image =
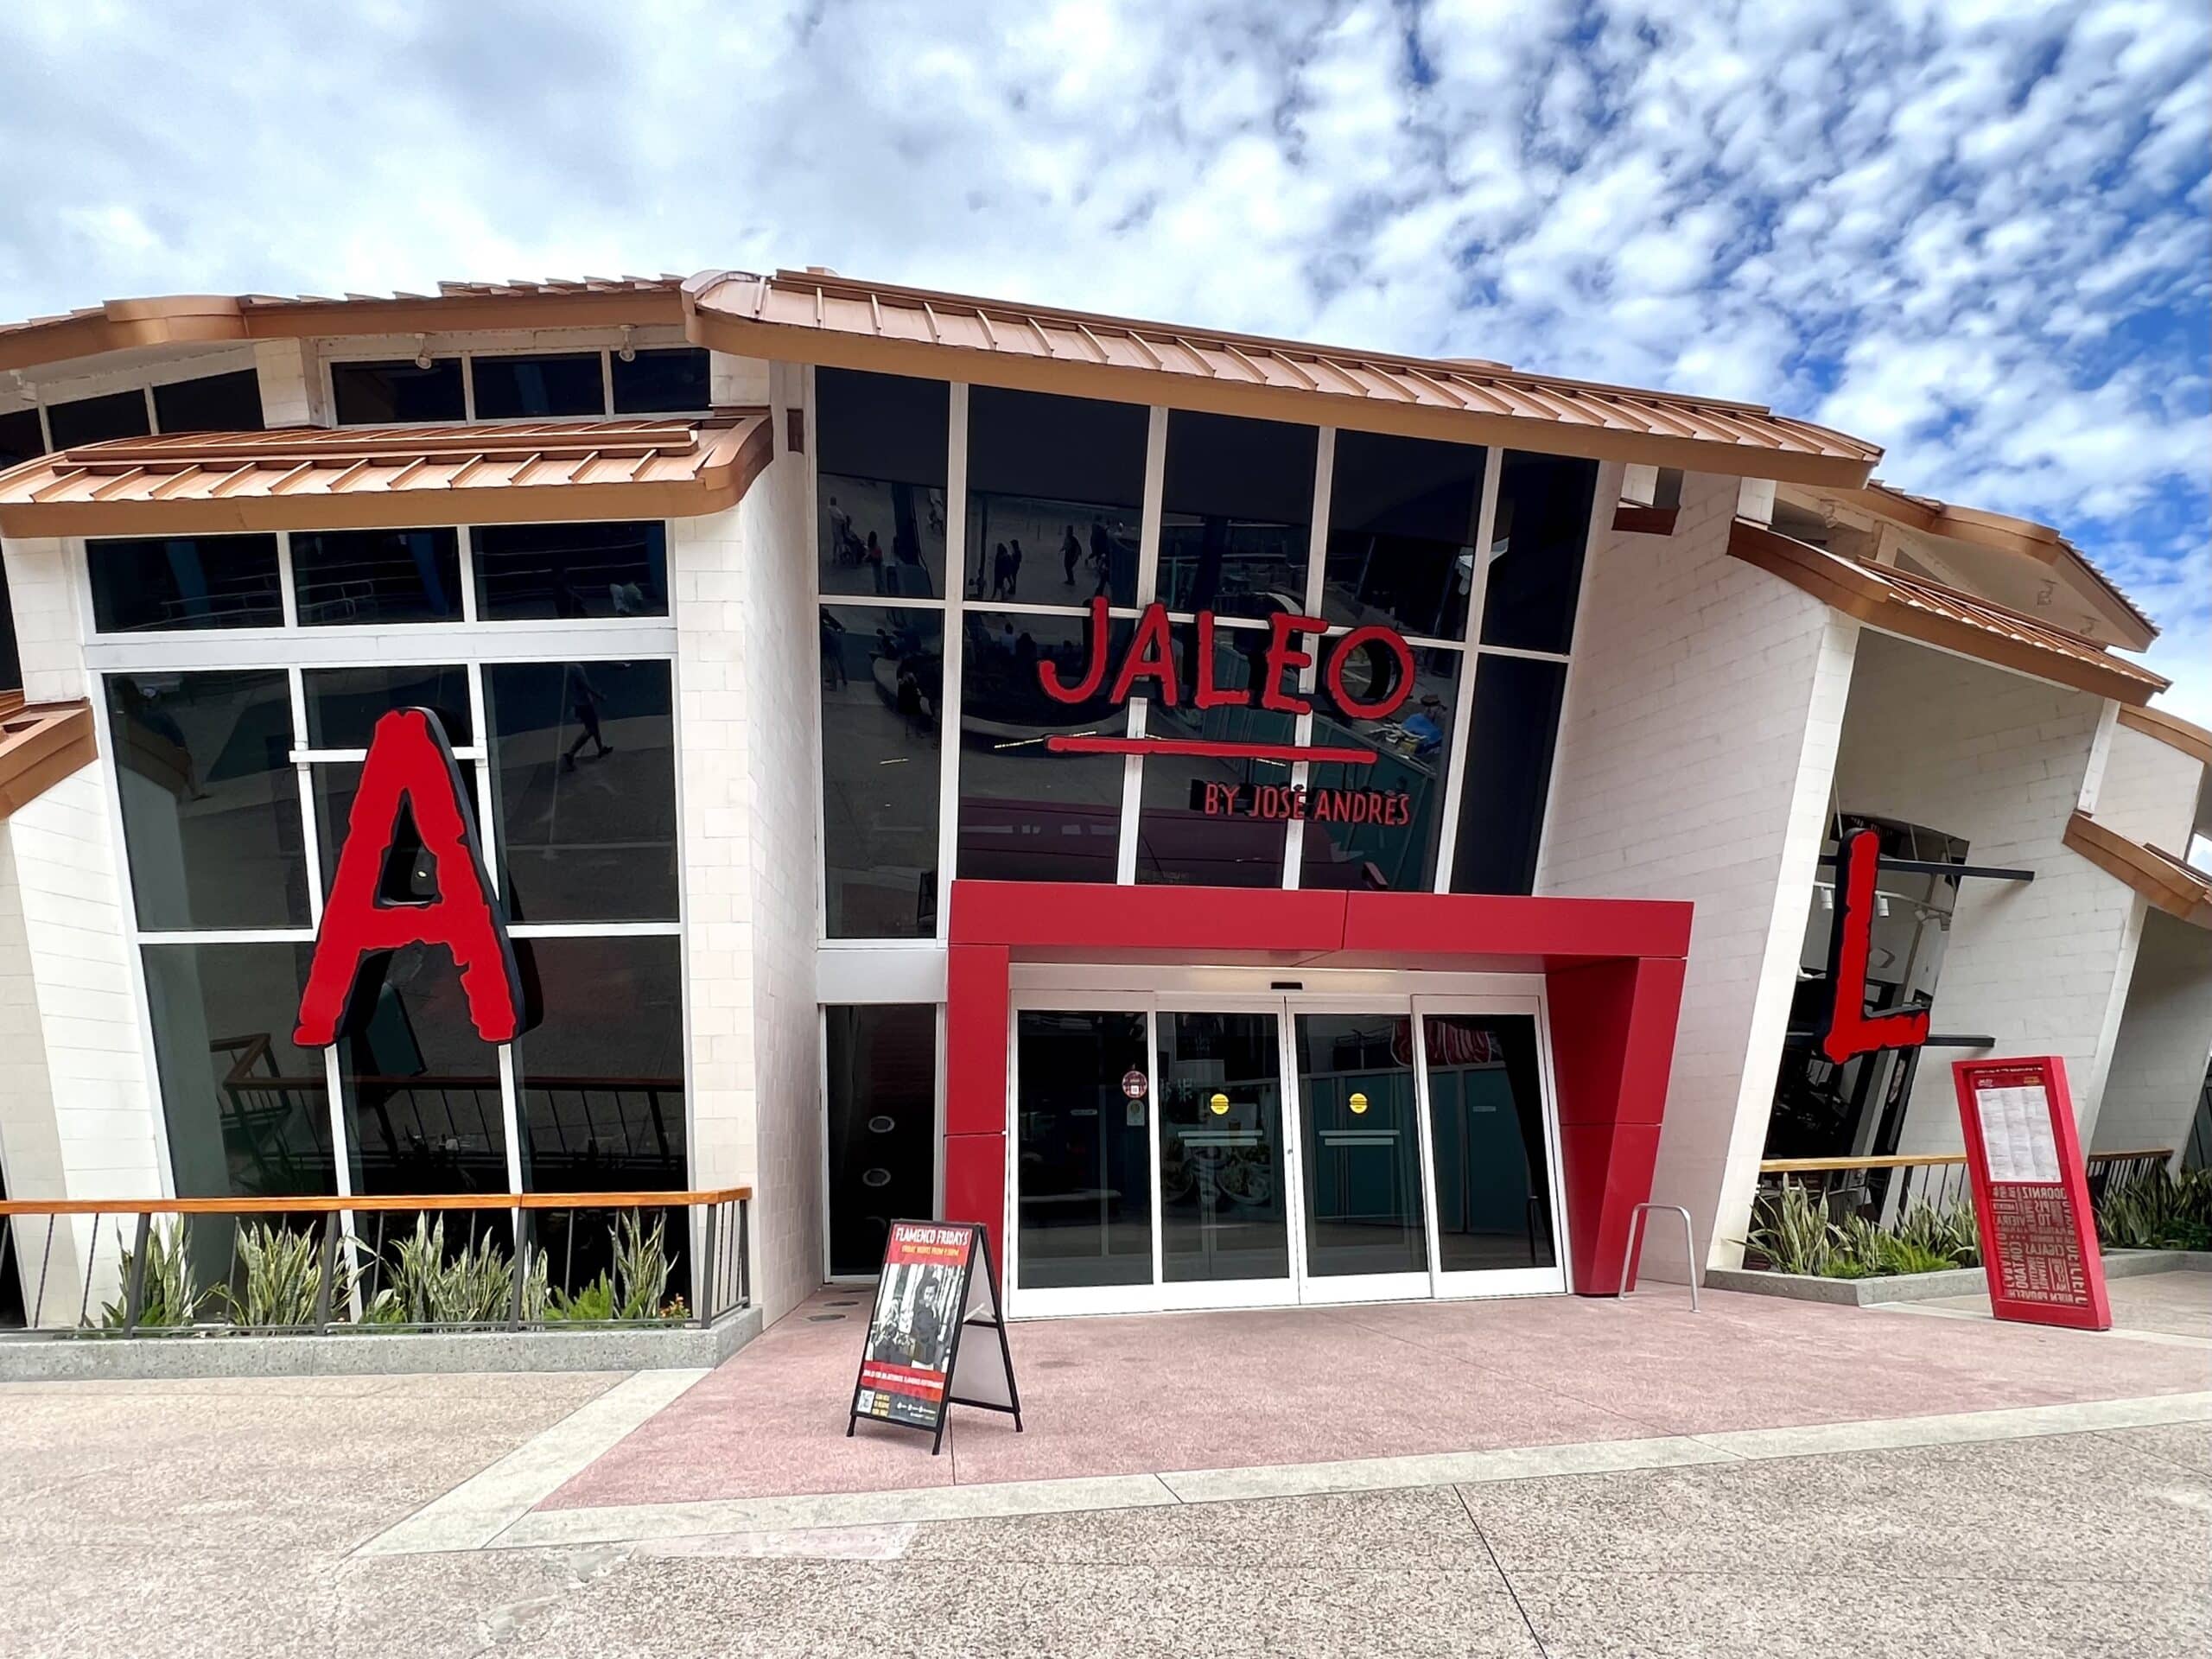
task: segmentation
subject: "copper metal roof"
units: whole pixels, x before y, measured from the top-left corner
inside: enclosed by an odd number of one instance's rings
[[[2090,815],[2077,811],[2071,817],[2063,839],[2065,845],[2133,888],[2157,909],[2200,927],[2212,930],[2212,874],[2197,868],[2179,855],[2124,837],[2097,822]]]
[[[86,701],[27,705],[20,691],[0,692],[0,820],[3,820],[48,788],[97,758],[92,721]]]
[[[110,301],[100,306],[0,325],[0,369],[24,368],[120,350],[168,346],[231,343],[259,338],[423,333],[447,330],[676,324],[683,321],[682,278],[665,276],[496,283],[441,283],[435,294],[315,296],[173,296]]]
[[[0,474],[0,531],[11,536],[99,536],[402,526],[428,524],[696,516],[733,505],[772,457],[772,422],[756,408],[696,417],[342,429],[296,428],[251,433],[182,435],[116,440],[45,455]]]
[[[1857,439],[1754,405],[1563,379],[1465,359],[1427,359],[1204,330],[852,280],[822,273],[782,270],[773,274],[706,272],[684,285],[693,340],[740,354],[1408,434],[1850,487],[1862,484],[1881,451]]]
[[[1732,529],[1728,551],[1878,629],[2133,705],[2142,705],[2170,683],[2145,668],[2108,652],[2094,642],[1936,582],[1806,544],[1750,520],[1738,519]]]

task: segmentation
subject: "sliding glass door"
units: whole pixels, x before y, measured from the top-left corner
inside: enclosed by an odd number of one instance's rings
[[[1025,1314],[1393,1300],[1565,1290],[1558,1235],[1557,1149],[1541,998],[1192,995],[1162,993],[1020,1000],[1014,1031],[1012,1312]]]

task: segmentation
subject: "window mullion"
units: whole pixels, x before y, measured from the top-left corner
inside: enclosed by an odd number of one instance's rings
[[[938,865],[939,872],[935,934],[941,940],[949,937],[950,882],[957,878],[961,764],[960,728],[964,662],[964,571],[969,452],[969,387],[963,383],[949,385],[949,438],[945,512],[945,577],[943,597],[939,723],[940,786]]]
[[[1449,893],[1456,850],[1459,817],[1479,660],[1476,643],[1481,635],[1497,500],[1502,478],[1503,448],[1494,443],[1487,450],[1482,496],[1475,533],[1475,553],[1459,671],[1459,684],[1447,758],[1437,867],[1432,889],[1438,893]]]
[[[1309,566],[1304,599],[1305,612],[1310,617],[1323,616],[1329,520],[1332,505],[1336,429],[1322,428],[1317,431],[1315,467],[1309,538]],[[1294,817],[1286,824],[1281,887],[1293,890],[1301,885],[1305,821]],[[1315,716],[1310,710],[1295,719],[1294,742],[1302,747],[1312,744]],[[1316,664],[1311,662],[1300,672],[1299,693],[1310,699],[1316,690]],[[1291,784],[1294,791],[1303,791],[1309,784],[1310,763],[1300,760],[1292,766]]]
[[[1164,405],[1149,408],[1140,525],[1140,544],[1135,598],[1140,607],[1150,604],[1156,596],[1163,512],[1165,455],[1170,412]],[[1116,881],[1124,885],[1135,883],[1141,816],[1143,756],[1132,754],[1125,759],[1120,833],[1117,843]],[[1127,711],[1127,734],[1134,738],[1146,735],[1147,700],[1132,699]]]

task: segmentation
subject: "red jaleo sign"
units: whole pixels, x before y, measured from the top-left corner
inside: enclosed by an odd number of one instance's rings
[[[1320,640],[1329,627],[1324,619],[1284,613],[1270,617],[1266,631],[1238,631],[1254,641],[1245,686],[1222,685],[1216,678],[1217,627],[1213,612],[1197,613],[1187,675],[1178,664],[1167,607],[1159,601],[1144,607],[1120,664],[1109,661],[1110,624],[1108,601],[1092,600],[1080,674],[1070,680],[1054,660],[1038,661],[1038,683],[1046,697],[1070,707],[1103,700],[1115,705],[1141,695],[1168,709],[1253,709],[1294,716],[1312,713],[1315,702],[1291,688],[1305,670],[1318,666],[1322,704],[1346,721],[1385,721],[1403,706],[1414,690],[1414,663],[1411,646],[1395,631],[1376,625],[1360,626],[1332,639],[1319,654],[1302,642]],[[1186,739],[1109,737],[1087,734],[1058,734],[1046,739],[1046,748],[1061,753],[1193,754],[1220,758],[1373,765],[1376,757],[1370,749]],[[1363,663],[1369,667],[1358,691],[1353,689],[1353,670]]]
[[[474,1028],[486,1043],[508,1043],[518,1033],[523,1005],[520,977],[480,852],[461,778],[441,723],[432,712],[414,707],[385,714],[373,728],[298,1012],[294,1040],[302,1048],[328,1046],[344,1028],[365,959],[415,944],[442,945],[454,959]],[[436,892],[427,902],[398,902],[381,896],[386,867],[404,812],[410,814],[423,850],[435,860]]]
[[[2094,1330],[2108,1330],[2112,1322],[2082,1153],[2062,1058],[2044,1058],[1954,1062],[1954,1074],[1993,1312],[1996,1318]]]
[[[1866,1010],[1880,859],[1878,831],[1860,827],[1842,836],[1840,844],[1828,960],[1829,1000],[1820,1018],[1814,1035],[1821,1054],[1838,1066],[1858,1056],[1883,1050],[1920,1046],[1927,1041],[1931,1015],[1927,1008],[1897,1009],[1870,1016]]]

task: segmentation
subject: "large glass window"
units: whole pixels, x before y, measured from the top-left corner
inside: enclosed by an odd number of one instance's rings
[[[543,1191],[645,1191],[681,1189],[686,1172],[681,951],[675,937],[528,938],[516,942],[517,961],[528,993],[527,1027],[515,1045],[525,1187]]]
[[[160,632],[226,627],[274,627],[283,625],[283,608],[276,538],[266,534],[92,541],[87,550],[95,627],[100,632]]]
[[[0,413],[0,468],[10,467],[44,454],[45,446],[38,413],[34,408]]]
[[[1342,720],[1318,704],[1312,728],[1313,745],[1370,753],[1373,763],[1314,762],[1307,767],[1309,798],[1322,791],[1376,791],[1390,798],[1391,808],[1383,817],[1309,814],[1303,830],[1301,887],[1425,892],[1434,886],[1462,653],[1455,649],[1414,647],[1414,684],[1396,715],[1382,721]],[[1382,669],[1360,662],[1344,676],[1348,688],[1362,698],[1380,694]]]
[[[1278,1016],[1271,1013],[1162,1013],[1160,1022],[1160,1198],[1163,1278],[1168,1283],[1247,1279],[1285,1279],[1290,1271]]]
[[[365,1193],[458,1193],[509,1191],[504,1103],[496,1049],[478,1038],[451,955],[442,949],[410,946],[364,961],[337,1047],[354,1191]]]
[[[264,430],[265,424],[257,372],[251,369],[156,385],[152,389],[156,416],[162,433]]]
[[[1465,633],[1487,452],[1479,447],[1345,430],[1336,440],[1322,613],[1328,621],[1349,626],[1379,623],[1408,636],[1458,641]]]
[[[1565,663],[1485,654],[1478,664],[1451,887],[1460,893],[1528,893],[1533,887],[1567,672]]]
[[[703,348],[681,348],[636,351],[626,359],[618,352],[611,364],[613,413],[617,415],[701,411],[710,408],[710,353]]]
[[[106,441],[148,435],[151,429],[144,391],[134,390],[48,405],[47,415],[54,447],[57,450]]]
[[[335,1192],[326,1071],[321,1052],[296,1048],[291,1039],[312,949],[308,943],[146,944],[142,948],[156,1067],[178,1197],[286,1196]]]
[[[1294,1015],[1305,1167],[1307,1274],[1318,1277],[1424,1272],[1427,1268],[1417,1106],[1408,1015],[1301,1014]]]
[[[267,928],[304,925],[308,921],[299,794],[290,756],[293,741],[289,677],[281,671],[115,674],[105,681],[111,746],[117,765],[126,846],[141,929]]]
[[[826,594],[878,594],[923,598],[945,594],[945,503],[950,391],[945,383],[823,368],[817,372],[820,591]]]
[[[1483,619],[1483,644],[1563,653],[1569,647],[1586,546],[1597,470],[1595,461],[1508,451],[1503,461]]]
[[[1145,408],[976,386],[969,392],[969,505],[965,588],[970,597],[1079,606],[1100,593],[1123,607],[1135,601],[1147,418]]]
[[[165,1104],[184,1192],[332,1192],[341,1167],[362,1192],[507,1191],[510,1141],[532,1185],[676,1189],[686,1180],[681,954],[677,915],[671,664],[648,660],[583,664],[344,664],[267,671],[133,671],[103,679]],[[430,709],[458,748],[483,743],[492,760],[461,760],[462,801],[473,817],[486,789],[498,805],[478,827],[486,857],[500,879],[524,984],[524,1027],[510,1065],[475,1033],[450,956],[442,949],[404,949],[365,963],[334,1053],[300,1053],[289,1046],[314,935],[311,900],[326,895],[346,840],[364,762],[330,754],[364,748],[384,713],[408,706]],[[437,893],[441,872],[404,811],[378,885],[384,903],[422,902]],[[579,1281],[607,1263],[606,1228],[531,1233]],[[327,1077],[339,1071],[344,1134],[333,1154]],[[454,1214],[448,1236],[506,1227],[505,1217]],[[246,928],[257,936],[210,946],[179,935]],[[306,709],[306,742],[296,745],[291,709]],[[682,1215],[674,1214],[671,1252],[683,1256]],[[321,867],[309,876],[302,851],[312,840]],[[533,919],[558,925],[558,938],[534,934]]]
[[[1317,434],[1313,428],[1177,410],[1168,418],[1158,594],[1176,613],[1214,610],[1221,615],[1263,619],[1278,612],[1305,612]]]
[[[461,358],[433,359],[426,366],[410,359],[334,363],[330,369],[338,424],[444,423],[465,420],[467,404]]]
[[[304,670],[303,684],[309,747],[320,749],[359,748],[367,746],[377,721],[388,711],[411,707],[424,707],[436,715],[451,746],[465,748],[474,741],[467,669],[456,665],[427,666],[403,665]]]
[[[597,416],[605,414],[607,396],[599,352],[571,353],[476,356],[471,360],[476,418],[481,420]]]
[[[668,614],[664,523],[654,522],[480,526],[471,531],[480,619],[487,621],[597,617],[664,616]]]
[[[458,534],[453,528],[297,533],[291,537],[291,557],[298,618],[302,626],[460,620],[461,614]]]
[[[828,936],[834,938],[913,938],[934,933],[937,901],[938,778],[944,669],[942,616],[934,610],[823,606],[820,609],[824,837]]]
[[[1078,618],[970,610],[964,613],[960,744],[959,873],[967,879],[1109,882],[1116,880],[1125,763],[1121,756],[1053,753],[1046,746],[1054,734],[1120,734],[1126,728],[1125,712],[1100,697],[1071,706],[1045,695],[1037,671],[1040,659],[1059,664],[1064,682],[1077,682],[1088,650],[1088,625]],[[1129,627],[1117,623],[1111,631],[1116,657],[1126,647]]]
[[[495,664],[484,670],[492,747],[493,793],[505,869],[502,886],[512,916],[524,921],[673,920],[677,913],[677,820],[671,683],[667,662]]]

